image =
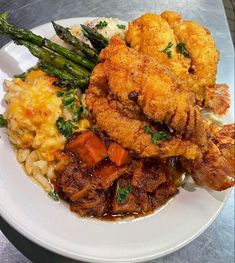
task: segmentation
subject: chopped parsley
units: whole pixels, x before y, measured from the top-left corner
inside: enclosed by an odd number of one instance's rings
[[[48,191],[48,196],[52,198],[53,200],[58,202],[60,200],[59,197],[58,193],[54,191],[50,191],[49,193]]]
[[[80,117],[84,117],[88,116],[89,112],[87,108],[83,105],[81,104],[78,108],[74,107],[73,110],[73,121],[78,121],[82,118]]]
[[[172,51],[170,49],[173,45],[173,43],[171,42],[169,42],[166,48],[161,51],[162,52],[166,53],[169,58],[172,58]]]
[[[72,90],[64,91],[57,91],[57,95],[58,97],[62,97],[62,101],[63,105],[67,108],[72,108],[76,105],[76,101],[80,99],[79,98],[77,94],[77,90],[75,89],[70,89]]]
[[[95,27],[97,28],[95,29],[104,29],[102,28],[107,27],[108,23],[105,21],[99,21],[98,25],[97,23]]]
[[[168,133],[163,131],[159,132],[157,132],[151,129],[147,126],[145,126],[144,129],[144,131],[151,135],[152,137],[152,143],[155,144],[158,142],[156,141],[163,140],[169,140],[171,137],[172,136]]]
[[[7,125],[7,120],[2,116],[4,115],[0,114],[0,127],[6,127]]]
[[[123,29],[123,30],[127,27],[123,24],[117,24],[117,26],[119,29]]]
[[[73,130],[77,127],[72,123],[73,122],[69,120],[65,121],[63,117],[59,117],[56,122],[56,126],[60,133],[66,137],[67,138],[73,134]]]
[[[81,102],[76,89],[71,89],[67,91],[57,91],[57,95],[58,97],[62,97],[62,102],[65,107],[71,109],[73,114],[72,117],[73,121],[77,121],[76,122],[80,120],[82,116],[85,117],[89,114],[88,110]]]
[[[185,45],[186,44],[181,42],[179,43],[178,43],[176,47],[177,47],[178,52],[184,55],[184,56],[188,58],[190,54],[189,50],[188,52]]]
[[[131,187],[130,186],[122,188],[118,185],[120,184],[117,184],[117,196],[116,194],[117,202],[118,204],[122,204],[127,200],[128,196],[131,191]]]

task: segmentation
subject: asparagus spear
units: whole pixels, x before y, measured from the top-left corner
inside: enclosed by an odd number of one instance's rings
[[[52,22],[53,26],[58,36],[63,40],[71,45],[76,49],[80,50],[81,51],[89,57],[89,58],[94,59],[94,61],[98,62],[98,56],[95,50],[91,48],[85,43],[84,43],[77,38],[78,37],[73,36],[67,28],[61,27],[63,26],[56,24],[53,20]]]
[[[83,30],[84,35],[88,38],[96,50],[99,52],[108,45],[108,40],[99,33],[94,29],[84,25],[81,25],[81,26]]]
[[[94,68],[97,63],[95,63],[92,61],[88,60],[88,59],[81,56],[81,51],[80,53],[76,52],[76,53],[71,51],[68,49],[56,44],[45,38],[44,39],[44,43],[43,41],[44,46],[52,50],[76,63],[81,66],[87,68],[85,69],[91,70]]]
[[[35,34],[30,31],[18,28],[8,23],[7,19],[8,15],[6,12],[5,12],[0,15],[0,33],[3,34],[9,34],[12,38],[25,40],[33,43],[39,46],[40,47],[46,47],[51,50],[56,52],[61,55],[74,62],[81,66],[86,68],[90,70],[92,70],[96,64],[92,61],[88,59],[81,56],[83,54],[80,52],[74,52],[47,39]]]
[[[77,81],[71,80],[73,81],[69,80],[65,80],[61,79],[57,81],[56,81],[53,83],[54,85],[59,87],[62,88],[69,90],[71,89],[75,89],[79,87],[83,92],[87,87],[89,85],[85,84],[83,88],[82,86],[77,84]],[[80,79],[85,82],[87,80]],[[47,73],[49,74],[48,71]]]
[[[57,84],[57,82],[54,84],[61,87],[75,88],[80,87],[83,91],[86,87],[87,89],[88,83],[89,83],[88,78],[76,78],[68,72],[67,71],[55,68],[54,67],[49,65],[42,62],[41,61],[38,65],[39,69],[40,69],[50,75],[58,77],[60,79]]]
[[[63,69],[68,71],[73,75],[77,77],[89,77],[90,73],[85,69],[74,63],[75,62],[70,61],[63,57],[44,48],[42,48],[30,42],[18,39],[14,39],[15,43],[21,45],[23,45],[28,48],[31,53],[36,57],[40,59],[48,64],[55,66],[55,67]]]

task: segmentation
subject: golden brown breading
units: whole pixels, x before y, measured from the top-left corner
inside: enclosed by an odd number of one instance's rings
[[[183,78],[187,78],[189,68],[191,63],[190,59],[183,56],[182,54],[178,53],[176,48],[177,42],[174,32],[165,19],[163,19],[160,15],[148,13],[133,21],[128,23],[130,24],[126,33],[126,40],[130,45],[134,49],[155,58],[158,62],[167,66],[178,76]],[[169,44],[170,42],[173,46],[169,49],[171,56],[169,59],[168,55],[163,51]]]
[[[146,14],[142,16],[134,21],[129,23],[129,27],[126,33],[126,39],[131,47],[152,57],[169,68],[179,77],[188,82],[188,88],[194,92],[198,103],[201,104],[205,97],[205,90],[206,86],[210,86],[215,84],[217,70],[217,66],[219,58],[219,53],[215,46],[214,41],[209,31],[198,23],[191,21],[182,20],[181,16],[176,12],[166,11],[160,15],[152,14]],[[189,57],[186,57],[177,50],[177,44],[184,43],[186,48],[189,53]],[[174,45],[168,50],[170,50],[172,57],[167,56],[167,53],[161,52],[170,42]]]
[[[177,12],[166,11],[160,15],[169,23],[169,25],[173,28],[175,36],[177,37],[178,41],[184,43],[187,49],[190,53],[191,63],[192,63],[191,68],[193,71],[189,80],[189,85],[192,85],[198,100],[201,101],[204,99],[204,88],[207,86],[214,85],[216,80],[217,69],[217,65],[219,60],[219,53],[215,46],[215,43],[210,33],[206,28],[194,21],[182,20],[182,18]]]
[[[86,93],[86,104],[93,117],[94,117],[99,128],[103,130],[114,140],[124,147],[134,151],[142,157],[148,157],[152,156],[165,157],[182,155],[186,158],[193,159],[201,155],[197,145],[194,144],[189,141],[173,137],[169,140],[165,141],[160,141],[156,144],[152,144],[152,139],[150,135],[144,131],[144,126],[149,124],[134,118],[131,119],[118,109],[117,104],[114,100],[108,100],[108,92],[106,75],[104,71],[104,64],[99,64],[94,68],[90,81],[90,85]]]
[[[127,47],[123,41],[117,37],[113,37],[107,47],[100,53],[100,58],[103,63],[105,74],[108,81],[109,88],[122,103],[129,106],[129,108],[139,110],[141,109],[148,118],[158,122],[167,124],[171,128],[175,130],[179,134],[184,135],[200,144],[206,143],[206,132],[203,121],[198,110],[194,105],[194,100],[192,95],[184,85],[170,70],[162,65],[152,58]],[[130,96],[134,93],[137,94],[136,100],[133,101]]]

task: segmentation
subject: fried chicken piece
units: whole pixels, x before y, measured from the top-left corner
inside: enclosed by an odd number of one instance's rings
[[[129,23],[129,27],[126,33],[126,39],[130,46],[138,51],[139,51],[152,57],[169,68],[171,70],[179,77],[188,82],[188,88],[194,92],[198,103],[201,105],[205,97],[205,88],[208,86],[213,86],[215,83],[217,70],[217,66],[219,58],[219,53],[215,46],[214,41],[209,31],[201,25],[193,21],[182,20],[182,17],[177,12],[165,11],[161,15],[151,14],[146,14],[142,16],[134,21]],[[177,44],[185,45],[186,51],[190,53],[181,54],[177,48]],[[168,53],[164,50],[171,42],[171,47],[167,49]]]
[[[209,140],[208,145],[208,150],[203,153],[203,158],[198,158],[192,161],[187,160],[183,159],[181,160],[183,167],[187,172],[194,180],[197,184],[202,185],[215,190],[220,191],[224,190],[235,185],[235,147],[234,143],[235,127],[234,124],[219,126],[211,126],[212,139]]]
[[[187,78],[189,73],[189,69],[191,64],[191,59],[185,57],[181,54],[176,51],[177,39],[174,34],[174,32],[165,19],[159,15],[150,13],[147,13],[134,21],[129,23],[128,29],[125,36],[127,41],[130,45],[134,49],[150,56],[156,59],[159,63],[163,64],[168,67],[178,76],[182,78]],[[169,54],[163,51],[168,45],[172,45],[169,49]]]
[[[143,110],[144,114],[149,118],[160,123],[164,123],[181,135],[185,135],[186,138],[190,138],[200,144],[206,144],[207,139],[205,126],[198,109],[194,105],[194,100],[192,95],[178,78],[167,68],[162,65],[152,58],[140,53],[133,49],[127,47],[123,41],[117,37],[113,37],[110,42],[109,46],[104,49],[100,54],[100,58],[103,64],[105,75],[108,81],[109,88],[120,101],[131,109],[138,111]],[[137,95],[135,100],[131,99],[133,93]]]
[[[90,84],[88,89],[86,92],[86,104],[89,110],[96,121],[97,126],[102,130],[106,132],[110,138],[114,140],[122,146],[131,150],[143,157],[157,156],[161,157],[176,156],[181,155],[192,160],[201,154],[198,146],[187,140],[182,140],[173,136],[170,140],[160,141],[156,144],[152,144],[152,136],[144,131],[144,127],[150,124],[141,120],[128,117],[124,112],[120,110],[115,100],[108,99],[108,82],[104,68],[104,64],[98,64],[93,71],[90,80]]]
[[[190,74],[189,85],[192,86],[195,93],[198,101],[203,101],[205,93],[205,86],[212,86],[215,84],[217,71],[217,66],[219,59],[219,53],[215,45],[215,43],[208,29],[207,29],[198,23],[194,21],[186,20],[182,20],[182,17],[177,12],[165,11],[161,15],[168,23],[174,31],[174,33],[179,42],[184,43],[186,48],[190,52],[191,66],[191,70],[192,74]]]

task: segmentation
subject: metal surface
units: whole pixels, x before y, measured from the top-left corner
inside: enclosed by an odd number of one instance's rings
[[[127,0],[98,0],[94,1],[88,0],[49,0],[45,1],[41,0],[0,0],[0,12],[5,11],[9,11],[11,21],[21,27],[31,28],[44,23],[54,20],[71,17],[88,16],[98,16],[117,17],[123,20],[131,20],[146,12],[161,12],[164,10],[175,10],[181,12],[185,18],[196,20],[206,26],[212,33],[216,41],[217,46],[220,50],[221,56],[218,79],[232,85],[234,80],[231,77],[231,68],[234,58],[234,52],[226,18],[225,15],[222,0]],[[234,262],[234,191],[231,195],[222,212],[212,225],[199,237],[194,241],[180,250],[163,258],[151,261],[156,263],[171,262],[176,263],[180,262],[201,263],[205,262],[210,263],[219,263],[223,262],[230,263]],[[0,218],[0,226],[2,231],[15,246],[34,262],[75,262],[70,260],[63,258],[37,246],[20,235],[5,222]],[[0,263],[25,263],[31,262],[25,257],[0,233]],[[0,37],[0,47],[10,40],[6,37]],[[187,214],[184,219],[187,220]]]

